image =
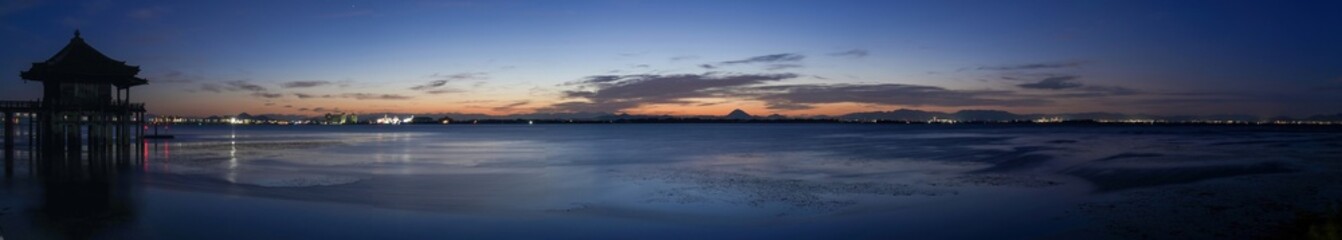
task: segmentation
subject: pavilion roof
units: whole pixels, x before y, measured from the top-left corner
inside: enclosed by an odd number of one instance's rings
[[[88,83],[110,83],[119,87],[129,87],[138,85],[147,84],[147,80],[135,76],[141,71],[138,66],[127,66],[124,61],[119,61],[106,56],[85,42],[77,30],[74,36],[67,45],[56,54],[44,62],[33,63],[30,69],[21,73],[23,79],[38,81],[50,81]]]

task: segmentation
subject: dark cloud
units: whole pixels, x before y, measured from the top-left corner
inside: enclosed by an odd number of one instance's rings
[[[1049,97],[1081,98],[1091,98],[1117,96],[1125,96],[1146,94],[1141,91],[1134,89],[1116,86],[1097,86],[1090,85],[1072,89],[1069,89],[1073,92],[1049,95]]]
[[[200,90],[203,91],[211,92],[216,93],[220,93],[223,91],[223,87],[220,86],[215,84],[209,83],[202,83]]]
[[[586,102],[562,102],[560,103],[556,103],[544,108],[538,110],[537,112],[612,112],[632,108],[639,106],[639,103],[635,102],[608,102],[604,103]]]
[[[229,92],[247,92],[250,96],[264,98],[280,98],[285,94],[269,92],[267,88],[250,82],[245,80],[236,80],[232,81],[224,82],[224,85],[219,85],[211,83],[202,83],[201,91],[218,93]]]
[[[652,74],[630,75],[601,75],[588,77],[578,81],[562,84],[566,86],[579,86],[579,89],[562,92],[563,97],[571,99],[582,99],[587,101],[568,102],[558,103],[542,109],[544,111],[573,112],[612,112],[648,104],[692,104],[686,99],[710,97],[731,97],[722,95],[728,93],[727,89],[793,78],[797,78],[796,74],[724,74],[707,73],[705,74],[687,74],[665,75]]]
[[[845,103],[914,106],[969,107],[986,106],[1034,106],[1051,103],[1042,97],[1022,95],[1009,91],[983,90],[954,90],[931,86],[899,84],[814,84],[766,86],[762,84],[799,77],[795,74],[748,74],[720,75],[709,73],[701,74],[658,75],[654,74],[634,75],[599,75],[564,84],[564,86],[577,86],[579,88],[562,92],[562,97],[579,100],[557,103],[538,110],[564,112],[613,112],[653,104],[678,104],[701,105],[705,103],[692,100],[699,98],[728,98],[751,99],[765,102],[770,109],[781,110],[800,110],[814,108],[816,104]]]
[[[495,111],[505,112],[509,112],[514,110],[518,107],[526,105],[532,103],[529,101],[524,101],[519,101],[508,104],[502,106],[491,108]]]
[[[561,84],[565,86],[585,85],[594,84],[601,84],[610,83],[626,79],[630,76],[647,76],[645,75],[596,75],[587,77],[583,80]]]
[[[707,106],[711,106],[723,104],[728,102],[703,102],[705,103],[701,103],[694,105],[697,106],[702,106],[700,107]]]
[[[1057,98],[1087,98],[1117,96],[1124,96],[1145,94],[1139,90],[1117,86],[1088,85],[1078,82],[1079,76],[1059,75],[1052,75],[1036,82],[1029,82],[1018,84],[1015,86],[1026,89],[1047,90],[1053,92],[1042,96]],[[1016,81],[1025,81],[1025,78],[1003,76],[1002,79]]]
[[[743,89],[745,95],[753,95],[755,99],[765,101],[772,109],[808,109],[814,104],[839,103],[861,103],[912,106],[938,106],[955,107],[978,106],[1026,106],[1048,104],[1048,100],[1024,98],[1008,91],[976,91],[952,90],[939,87],[901,84],[836,84],[832,85],[796,85],[766,86]]]
[[[266,98],[279,98],[283,96],[283,94],[277,93],[259,92],[255,92],[250,95],[252,96]]]
[[[1084,84],[1074,81],[1080,77],[1074,76],[1058,76],[1056,77],[1051,77],[1043,79],[1037,82],[1020,84],[1015,85],[1022,88],[1031,89],[1059,90],[1082,87]]]
[[[266,91],[267,89],[261,86],[255,84],[249,83],[251,82],[240,80],[235,81],[224,82],[233,91],[248,91],[257,92]]]
[[[297,110],[302,111],[309,111],[319,113],[330,113],[334,112],[337,113],[342,112],[340,108],[337,107],[335,108],[316,107],[311,109],[307,108],[300,108]]]
[[[331,97],[350,98],[361,100],[402,100],[411,99],[414,97],[392,94],[382,94],[360,93],[343,93],[345,94],[335,95]]]
[[[192,76],[177,70],[172,70],[151,79],[152,83],[189,83],[196,82],[198,77]]]
[[[682,56],[677,56],[670,58],[670,61],[677,61],[688,60],[697,59],[700,57],[696,56],[689,55],[686,55]]]
[[[810,105],[805,104],[801,104],[790,102],[767,102],[766,105],[767,108],[775,110],[802,110],[813,109],[814,107]]]
[[[1115,86],[1086,86],[1081,89],[1089,92],[1100,93],[1107,95],[1135,95],[1143,93],[1137,90],[1123,87]]]
[[[452,93],[456,93],[465,92],[464,90],[456,89],[434,89],[436,90],[431,90],[425,91],[425,93],[430,94],[439,94]]]
[[[292,81],[282,84],[282,88],[307,88],[320,86],[329,85],[333,82],[318,80],[312,81]]]
[[[1045,63],[1022,64],[1018,65],[988,66],[981,66],[976,69],[983,70],[995,70],[999,71],[1018,70],[1031,70],[1046,69],[1069,68],[1082,66],[1085,62],[1077,61],[1071,61],[1069,62]]]
[[[281,94],[272,94],[267,92],[265,87],[263,87],[245,80],[229,80],[229,82],[224,82],[223,86],[213,83],[200,83],[200,91],[209,91],[209,93],[224,93],[224,91],[250,91],[252,97],[269,98],[279,98]]]
[[[847,57],[860,58],[868,56],[871,53],[867,50],[863,49],[854,49],[846,51],[831,53],[828,55],[839,57]]]
[[[487,73],[481,72],[468,72],[466,73],[461,73],[446,75],[436,73],[429,76],[431,78],[438,78],[452,80],[463,80],[484,79],[488,79]]]
[[[803,67],[802,65],[798,64],[771,64],[764,69],[769,70],[779,70],[786,69],[799,68]]]
[[[470,72],[466,73],[460,73],[447,75],[435,73],[427,77],[437,79],[424,84],[411,87],[410,90],[425,91],[434,91],[434,89],[441,87],[452,81],[465,80],[472,80],[487,79],[487,73],[479,72]],[[436,91],[441,93],[444,91]]]
[[[412,90],[427,90],[439,87],[446,85],[447,82],[448,84],[448,80],[433,80],[426,84],[422,85],[418,85],[410,88]]]
[[[356,93],[328,94],[320,95],[320,96],[311,94],[299,93],[291,93],[295,96],[301,99],[320,98],[349,98],[363,100],[400,100],[413,99],[413,97],[401,95],[393,94]]]
[[[699,67],[710,69],[728,65],[744,64],[763,63],[773,63],[776,65],[781,65],[782,63],[797,62],[805,58],[803,55],[788,53],[781,54],[775,54],[759,56],[749,58],[740,60],[726,61],[720,62],[716,64],[703,64]],[[796,65],[795,63],[790,65]]]
[[[783,54],[776,54],[752,57],[747,59],[731,61],[725,61],[719,64],[736,64],[759,63],[789,62],[794,62],[802,60],[805,56],[797,54],[785,53]]]

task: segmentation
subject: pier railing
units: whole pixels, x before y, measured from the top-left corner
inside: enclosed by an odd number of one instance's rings
[[[26,112],[36,110],[40,105],[40,103],[36,101],[0,101],[0,110],[8,112]]]
[[[145,103],[140,103],[111,102],[102,104],[72,103],[62,103],[55,105],[58,111],[90,111],[94,110],[103,111],[118,111],[141,112],[145,112]],[[45,105],[39,101],[0,101],[0,111],[11,112],[33,112],[38,111]]]

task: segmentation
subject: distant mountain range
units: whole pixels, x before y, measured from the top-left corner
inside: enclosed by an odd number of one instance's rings
[[[1223,120],[1246,121],[1279,120],[1334,121],[1342,121],[1342,113],[1329,115],[1316,115],[1304,118],[1277,117],[1267,118],[1250,115],[1241,115],[1169,116],[1142,114],[1131,114],[1100,112],[1045,114],[1020,114],[999,110],[963,110],[949,113],[945,112],[902,109],[886,111],[858,112],[835,116],[821,116],[791,117],[775,114],[766,117],[754,116],[740,109],[736,109],[724,115],[635,115],[624,113],[592,112],[558,113],[536,113],[501,115],[493,115],[470,113],[437,113],[421,114],[399,113],[362,113],[357,115],[361,120],[374,119],[386,116],[408,117],[415,116],[436,118],[448,117],[459,120],[516,119],[557,120],[571,119],[576,120],[662,119],[685,118],[718,119],[831,119],[856,120],[926,121],[935,118],[962,121],[998,121],[1031,120],[1043,118],[1059,118],[1063,120],[1099,120],[1146,119],[1176,121],[1199,120]],[[292,120],[309,119],[314,116],[275,114],[250,114],[242,113],[238,116],[244,115],[262,119]]]

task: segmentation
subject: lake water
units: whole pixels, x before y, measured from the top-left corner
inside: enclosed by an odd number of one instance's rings
[[[177,139],[153,141],[139,150],[148,156],[108,186],[113,193],[80,202],[100,206],[77,214],[55,214],[40,184],[30,175],[26,153],[19,152],[14,175],[6,178],[0,196],[0,234],[8,239],[53,238],[204,239],[369,238],[657,239],[752,238],[850,239],[855,238],[907,239],[984,238],[1000,239],[1173,237],[1178,238],[1260,238],[1295,220],[1297,212],[1325,210],[1342,197],[1342,129],[1319,127],[1217,126],[916,125],[833,124],[602,124],[594,125],[274,126],[173,126]]]

